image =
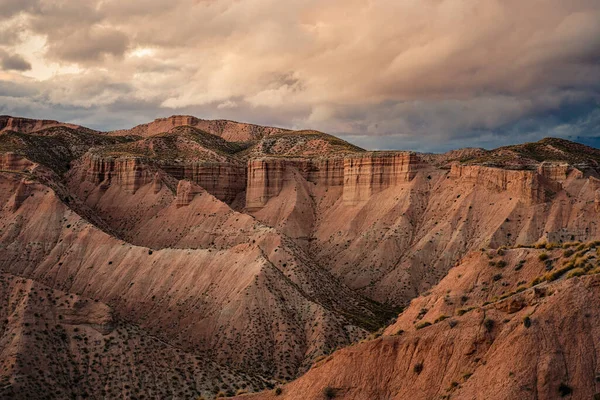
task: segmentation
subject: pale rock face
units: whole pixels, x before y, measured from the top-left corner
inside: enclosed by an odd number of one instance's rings
[[[548,179],[559,182],[562,182],[566,180],[571,169],[568,163],[543,162],[538,166],[538,173]]]
[[[384,190],[402,183],[410,182],[415,176],[419,168],[425,165],[416,154],[405,152],[400,153],[382,154],[372,153],[365,156],[359,156],[349,157],[344,160],[344,184],[343,199],[345,204],[349,205],[353,205],[368,201],[371,196]]]

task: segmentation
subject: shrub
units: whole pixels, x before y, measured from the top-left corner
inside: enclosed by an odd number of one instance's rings
[[[493,280],[496,281],[497,281],[501,280],[503,276],[501,275],[503,274],[497,274],[493,276]]]
[[[506,267],[507,263],[506,261],[502,260],[501,260],[496,263],[496,267],[501,268],[502,268]]]
[[[549,258],[548,254],[544,252],[545,253],[541,253],[538,257],[540,261],[544,261],[548,259]]]
[[[448,316],[446,315],[442,315],[438,317],[434,322],[435,323],[441,322],[442,321],[448,318]]]
[[[484,322],[484,327],[486,328],[487,332],[491,332],[493,328],[495,323],[494,320],[487,318]]]
[[[422,329],[431,325],[431,323],[427,321],[420,323],[416,325],[416,328],[417,330]]]
[[[423,368],[423,363],[421,362],[417,362],[413,367],[413,371],[418,375],[422,372]]]
[[[329,386],[328,386],[323,389],[323,393],[326,399],[332,399],[336,397],[336,389]]]
[[[474,309],[474,307],[467,307],[469,308],[465,308],[457,310],[456,313],[459,316],[461,316]]]
[[[569,249],[564,250],[563,253],[563,257],[567,258],[571,257],[574,253],[574,251],[573,250],[569,248]]]
[[[531,325],[531,320],[529,316],[525,316],[523,319],[523,323],[525,327],[525,328],[529,328]]]
[[[566,278],[569,279],[571,278],[580,276],[585,275],[586,271],[582,268],[576,268],[572,270],[567,274]]]
[[[283,390],[282,389],[281,387],[277,387],[275,390],[275,395],[277,396],[281,395]]]
[[[563,383],[561,383],[558,388],[559,393],[561,397],[564,397],[571,394],[573,391],[571,387],[567,384]]]

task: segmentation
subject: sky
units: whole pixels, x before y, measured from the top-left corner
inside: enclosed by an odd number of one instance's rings
[[[208,119],[220,118],[297,129],[315,129],[334,134],[368,149],[407,149],[421,151],[440,151],[467,146],[487,148],[557,136],[593,143],[600,135],[600,0],[101,0],[0,0],[0,114],[73,122],[101,130],[125,128],[173,114],[187,114]]]

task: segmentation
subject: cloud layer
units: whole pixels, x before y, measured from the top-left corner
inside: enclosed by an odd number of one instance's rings
[[[3,0],[0,7],[0,111],[4,113],[69,120],[102,129],[121,128],[169,114],[188,113],[207,118],[225,118],[297,128],[313,128],[337,134],[368,148],[411,148],[421,150],[440,150],[466,145],[492,146],[516,141],[533,140],[549,135],[570,136],[598,136],[600,89],[600,3],[596,0],[400,0],[327,0],[292,0],[284,2],[272,0],[80,0]]]

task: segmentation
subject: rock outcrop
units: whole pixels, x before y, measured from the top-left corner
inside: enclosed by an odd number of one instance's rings
[[[489,189],[501,192],[507,191],[528,204],[542,203],[548,199],[548,190],[555,190],[560,189],[560,185],[545,185],[537,172],[525,170],[510,170],[473,165],[466,166],[454,163],[451,168],[450,177],[454,179],[459,179],[463,182],[470,183],[474,185],[483,186]]]
[[[559,182],[566,180],[571,169],[570,165],[568,163],[542,162],[538,167],[538,173],[548,179]]]
[[[284,184],[286,169],[293,169],[301,174],[304,179],[316,185],[327,187],[343,187],[343,202],[348,205],[356,205],[369,199],[372,195],[395,185],[411,181],[419,169],[426,165],[416,154],[407,152],[387,152],[383,153],[372,153],[343,157],[335,157],[328,159],[293,159],[271,158],[252,160],[248,161],[248,178],[246,207],[251,210],[256,210],[264,206],[270,198],[277,196],[280,192]]]
[[[344,160],[344,184],[343,199],[346,205],[354,205],[366,201],[374,194],[393,186],[411,181],[417,173],[418,169],[425,165],[416,154],[407,152],[399,152],[389,153],[370,153],[366,155],[355,156],[349,157]]]
[[[155,172],[150,169],[141,159],[124,157],[125,158],[102,157],[95,155],[86,155],[83,160],[83,171],[82,176],[88,181],[94,184],[106,187],[112,184],[116,184],[122,186],[124,190],[130,193],[134,193],[143,185],[153,182],[155,178]]]
[[[223,162],[199,162],[197,163],[182,163],[161,165],[162,169],[175,178],[180,180],[187,179],[199,185],[220,200],[229,203],[233,202],[239,194],[246,190],[246,166]]]

